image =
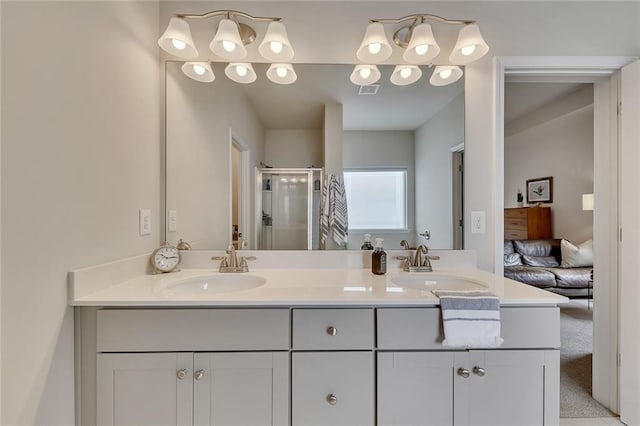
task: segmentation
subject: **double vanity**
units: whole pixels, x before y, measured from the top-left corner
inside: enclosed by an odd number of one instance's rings
[[[182,271],[163,275],[144,274],[148,255],[70,273],[70,303],[76,307],[76,331],[79,422],[84,425],[458,425],[557,425],[559,421],[559,307],[566,298],[475,269],[471,262],[447,261],[444,251],[442,267],[431,273],[408,273],[396,268],[381,276],[373,275],[367,267],[367,257],[360,253],[289,253],[300,258],[296,269],[279,267],[268,260],[244,274],[223,274],[203,263],[210,252],[189,253]],[[444,347],[441,315],[434,289],[487,289],[500,297],[503,345],[498,349]],[[257,257],[287,255],[255,253]]]

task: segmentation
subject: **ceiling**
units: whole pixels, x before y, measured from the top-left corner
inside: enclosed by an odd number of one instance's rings
[[[524,116],[572,93],[583,88],[587,83],[524,83],[520,82],[516,83],[512,83],[506,82],[504,91],[505,101],[504,121],[506,125]]]

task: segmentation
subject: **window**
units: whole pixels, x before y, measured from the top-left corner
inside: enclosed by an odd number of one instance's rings
[[[407,230],[406,198],[406,192],[407,170],[349,170],[344,172],[344,177],[348,211],[349,229],[370,230],[374,229],[397,230]]]

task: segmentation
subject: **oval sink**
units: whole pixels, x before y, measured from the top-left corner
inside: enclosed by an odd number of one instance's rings
[[[445,275],[440,275],[429,273],[407,273],[390,276],[389,281],[393,284],[399,287],[423,290],[474,290],[487,289],[487,286],[478,281],[465,278]]]
[[[265,284],[266,280],[260,276],[241,274],[212,274],[210,275],[192,277],[177,281],[167,283],[158,287],[155,291],[163,297],[182,296],[193,296],[222,293],[229,293],[247,290],[259,287]]]

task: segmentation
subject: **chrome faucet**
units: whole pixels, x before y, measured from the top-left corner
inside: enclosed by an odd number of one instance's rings
[[[398,259],[403,261],[403,270],[407,272],[432,272],[432,266],[430,260],[440,260],[439,256],[428,255],[429,250],[425,245],[421,244],[416,249],[415,255],[401,256],[395,257]],[[408,244],[404,239],[401,243],[405,249],[408,249]]]
[[[241,256],[240,261],[238,261],[236,249],[233,245],[229,245],[226,251],[227,256],[216,256],[212,257],[212,260],[220,260],[219,272],[224,273],[238,273],[249,272],[248,264],[247,260],[256,260],[255,256]]]

